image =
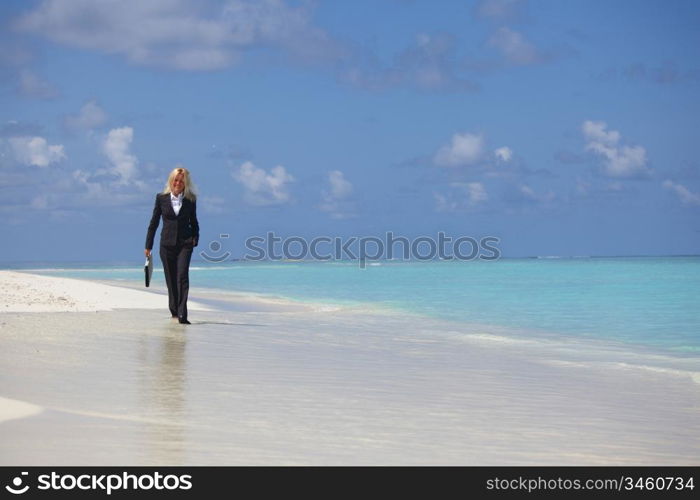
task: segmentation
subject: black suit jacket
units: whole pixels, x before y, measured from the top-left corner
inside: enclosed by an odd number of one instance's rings
[[[163,227],[161,231],[161,238],[160,242],[161,246],[173,246],[179,244],[190,244],[197,245],[199,237],[199,226],[196,214],[196,203],[184,197],[183,196],[182,205],[177,216],[172,208],[171,197],[170,193],[156,195],[155,205],[148,229],[145,248],[149,250],[153,248],[155,233],[157,229],[161,218],[163,219]]]

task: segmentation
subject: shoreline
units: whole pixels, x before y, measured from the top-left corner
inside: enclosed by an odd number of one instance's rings
[[[593,342],[551,342],[501,336],[496,328],[349,307],[332,310],[224,296],[197,297],[206,307],[192,315],[190,326],[170,322],[165,298],[154,291],[123,289],[138,294],[140,305],[148,305],[142,295],[154,295],[158,307],[56,312],[8,312],[0,314],[0,406],[16,417],[0,422],[1,465],[93,464],[106,465],[314,465],[695,465],[700,457],[700,424],[694,416],[700,404],[700,361]],[[121,296],[111,285],[93,282],[93,286]],[[54,277],[66,286],[85,281]],[[35,276],[23,276],[36,286]]]
[[[508,326],[460,321],[403,309],[398,307],[355,301],[317,301],[256,292],[236,291],[201,287],[192,287],[188,304],[189,310],[197,312],[211,311],[221,313],[232,312],[327,313],[342,313],[391,317],[402,316],[441,325],[433,334],[452,339],[463,337],[470,342],[494,346],[499,345],[528,346],[532,349],[548,348],[563,351],[574,349],[607,354],[608,362],[625,366],[629,365],[651,370],[666,370],[666,366],[654,366],[656,360],[667,366],[669,362],[685,365],[684,360],[698,370],[685,369],[674,370],[688,375],[695,383],[700,384],[700,356],[694,352],[685,352],[643,344],[591,337],[578,337],[570,334],[525,328],[514,329]],[[167,310],[167,291],[164,284],[154,280],[148,289],[140,281],[57,277],[29,273],[0,270],[0,297],[5,286],[8,273],[15,279],[25,277],[47,288],[39,291],[45,297],[36,304],[23,304],[19,309],[10,307],[0,310],[0,317],[3,312],[94,312],[136,308],[140,309]],[[75,293],[78,289],[78,301],[89,295],[89,300],[72,307],[70,302],[59,301],[57,305],[55,296],[57,289],[65,295]],[[652,366],[629,364],[630,358],[637,359],[641,357],[652,362]],[[112,294],[109,300],[98,301],[100,287]],[[53,299],[52,307],[41,309],[42,302]],[[39,289],[33,286],[33,293]],[[460,332],[455,335],[448,332]]]
[[[557,304],[552,304],[551,319],[549,309],[537,308],[543,304],[532,303],[534,310],[518,308],[515,316],[503,314],[504,305],[513,299],[506,290],[495,290],[504,295],[502,301],[486,304],[488,313],[480,314],[479,306],[483,304],[477,299],[458,296],[461,309],[454,309],[447,300],[437,303],[428,296],[426,301],[400,298],[391,302],[393,291],[389,289],[385,295],[368,294],[361,290],[362,297],[344,292],[342,286],[336,289],[300,287],[291,287],[282,280],[280,288],[276,286],[276,269],[286,268],[282,266],[264,266],[266,279],[271,278],[267,286],[254,286],[255,274],[248,272],[242,274],[242,281],[214,279],[216,271],[231,266],[192,268],[197,274],[192,280],[190,300],[211,299],[209,306],[238,307],[241,302],[258,302],[269,306],[302,307],[324,310],[355,308],[359,311],[383,312],[456,322],[467,326],[499,331],[501,335],[517,339],[525,337],[546,340],[578,341],[584,339],[605,344],[621,344],[631,349],[651,352],[656,351],[673,356],[690,357],[700,356],[700,346],[693,332],[699,318],[677,314],[658,319],[644,313],[656,307],[653,303],[634,317],[630,317],[630,302],[623,300],[622,305],[627,313],[617,318],[615,309],[608,307],[605,313],[616,320],[613,325],[586,315],[585,311],[590,311],[592,304],[585,304],[580,307],[559,310]],[[144,291],[148,290],[166,294],[161,276],[155,277],[150,289],[143,288],[142,269],[131,266],[123,269],[101,269],[94,267],[75,269],[63,268],[36,270],[40,274],[56,277],[69,276],[73,278]],[[665,321],[666,330],[646,326],[660,324],[658,320]],[[253,285],[236,290],[228,289],[239,283]],[[153,273],[163,273],[157,267]],[[379,297],[379,301],[374,301],[369,297]],[[297,278],[304,279],[296,270]],[[693,311],[689,304],[685,310]],[[681,303],[687,299],[680,296]],[[543,317],[545,321],[536,320]]]
[[[439,324],[441,328],[432,333],[453,340],[462,337],[478,344],[528,346],[532,349],[548,348],[557,350],[582,349],[587,352],[596,352],[621,357],[609,361],[628,367],[629,358],[643,358],[654,361],[683,363],[685,359],[698,370],[675,370],[691,377],[695,383],[700,384],[700,356],[693,352],[680,351],[637,343],[590,337],[581,337],[557,332],[479,323],[470,323],[403,309],[398,307],[355,301],[317,301],[256,292],[234,291],[200,286],[191,288],[188,306],[191,311],[224,313],[228,312],[329,313],[341,313],[391,317],[401,316]],[[164,284],[154,280],[148,289],[140,281],[57,277],[23,272],[0,270],[0,303],[4,302],[8,307],[0,308],[0,318],[3,312],[45,313],[92,312],[135,309],[167,310],[167,291]],[[18,280],[29,290],[30,298],[12,306],[17,297],[8,297],[2,293],[7,291],[8,277],[11,285],[16,285]],[[665,367],[638,365],[644,369],[664,371]],[[70,300],[59,300],[66,295]]]

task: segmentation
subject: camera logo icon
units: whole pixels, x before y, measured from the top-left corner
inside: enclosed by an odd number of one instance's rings
[[[25,493],[29,488],[29,484],[22,487],[23,479],[21,476],[27,476],[29,472],[21,472],[21,475],[16,477],[12,480],[12,486],[8,485],[5,486],[6,490],[11,493],[17,495]]]
[[[200,252],[200,256],[205,260],[209,262],[218,263],[226,261],[232,254],[228,251],[224,251],[221,255],[216,255],[222,248],[222,243],[217,240],[210,242],[209,249],[213,254],[212,256],[205,251]],[[228,234],[221,234],[218,236],[222,239],[227,239],[231,236]]]

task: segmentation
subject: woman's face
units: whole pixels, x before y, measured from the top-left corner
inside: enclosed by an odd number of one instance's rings
[[[180,173],[175,176],[172,182],[171,186],[171,190],[176,196],[183,192],[184,188],[184,173]]]

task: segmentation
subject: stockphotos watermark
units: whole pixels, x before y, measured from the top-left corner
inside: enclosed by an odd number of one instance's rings
[[[108,474],[61,474],[53,471],[49,474],[41,474],[36,477],[36,483],[32,488],[29,483],[28,472],[23,472],[18,476],[14,477],[10,483],[4,487],[10,494],[21,495],[32,489],[43,491],[83,491],[102,492],[110,495],[116,491],[145,491],[154,490],[159,491],[192,490],[192,475],[163,474],[159,472],[144,474],[131,474],[127,472]]]
[[[437,238],[430,236],[421,236],[411,239],[388,232],[381,238],[374,236],[352,236],[347,238],[324,236],[319,236],[310,240],[300,236],[280,237],[269,231],[265,236],[252,236],[245,239],[245,247],[248,252],[243,256],[243,260],[254,261],[281,260],[315,260],[320,261],[343,260],[352,260],[357,261],[361,270],[365,268],[368,261],[387,260],[415,260],[419,261],[440,260],[499,260],[501,253],[498,246],[500,239],[494,236],[488,236],[477,239],[469,236],[451,237],[442,232],[437,232]],[[232,253],[224,248],[223,240],[229,239],[230,234],[219,234],[219,240],[210,241],[208,250],[201,251],[199,255],[208,262],[219,263],[230,259]]]

